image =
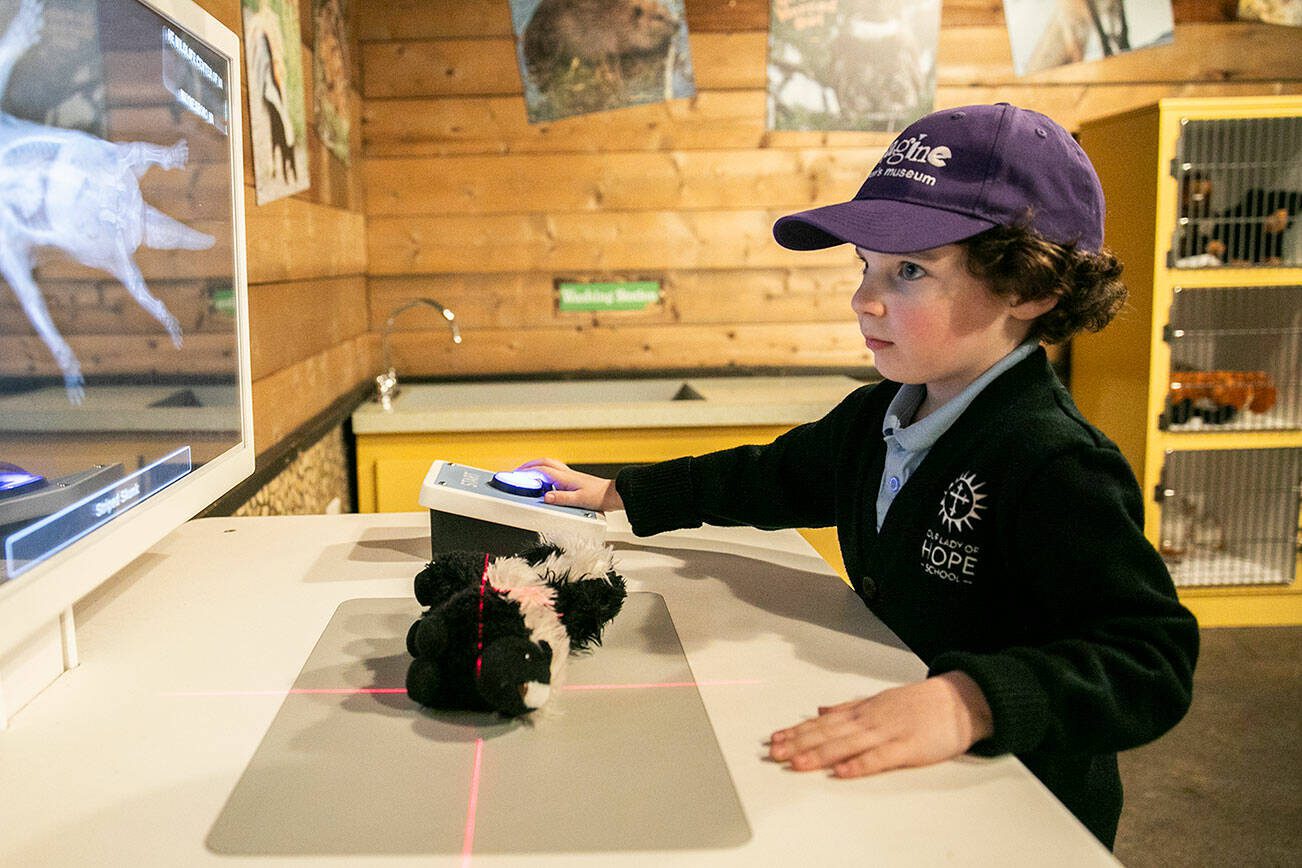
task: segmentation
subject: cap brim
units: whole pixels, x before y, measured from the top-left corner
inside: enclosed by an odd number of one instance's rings
[[[915,252],[961,241],[995,226],[994,222],[970,216],[895,200],[865,199],[822,207],[782,217],[773,226],[773,235],[781,246],[796,250],[813,250],[848,243],[870,250],[888,253]]]

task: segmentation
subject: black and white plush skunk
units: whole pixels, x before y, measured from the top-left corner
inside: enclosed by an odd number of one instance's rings
[[[415,578],[415,597],[427,609],[408,631],[407,648],[413,659],[406,678],[407,695],[420,704],[431,708],[494,711],[514,718],[542,707],[563,682],[568,655],[600,644],[602,628],[620,611],[626,592],[624,579],[615,570],[611,548],[579,540],[543,539],[539,544],[508,558],[473,552],[447,552],[429,563]]]

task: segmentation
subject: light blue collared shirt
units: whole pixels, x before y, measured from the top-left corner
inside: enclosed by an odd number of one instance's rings
[[[886,444],[885,462],[876,503],[876,525],[879,532],[893,500],[929,452],[931,448],[985,387],[1002,373],[1030,355],[1039,344],[1035,341],[1028,341],[1018,346],[985,371],[954,398],[917,423],[911,422],[925,396],[925,386],[903,384],[887,409],[881,430]]]

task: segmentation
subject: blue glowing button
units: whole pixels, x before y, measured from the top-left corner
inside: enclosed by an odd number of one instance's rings
[[[535,498],[540,497],[555,487],[553,482],[544,474],[538,471],[502,471],[494,474],[489,483],[491,487],[512,495]]]
[[[43,485],[46,478],[38,474],[30,473],[15,465],[0,461],[0,496],[20,493]]]

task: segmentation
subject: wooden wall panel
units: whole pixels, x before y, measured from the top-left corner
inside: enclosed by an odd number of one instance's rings
[[[350,125],[351,159],[347,164],[327,149],[316,130],[312,71],[314,34],[309,2],[303,1],[298,9],[303,43],[304,96],[308,125],[309,188],[293,196],[260,206],[256,204],[248,122],[247,81],[245,85],[245,196],[254,410],[255,444],[260,455],[273,452],[301,426],[376,372],[367,308],[364,191],[362,164],[360,47],[357,41],[359,4],[351,3],[349,59],[352,65]],[[232,17],[226,24],[243,35],[238,1],[224,0]]]
[[[696,97],[531,125],[526,118],[508,7],[497,0],[401,0],[367,10],[360,23],[370,323],[377,330],[391,310],[413,296],[432,296],[455,310],[466,342],[453,347],[442,322],[429,310],[414,310],[397,321],[392,343],[401,375],[442,375],[684,368],[862,366],[869,361],[847,308],[857,271],[845,250],[793,254],[772,242],[771,223],[780,214],[850,197],[892,135],[888,133],[774,132],[765,130],[765,72],[769,0],[685,0],[698,93]],[[1175,43],[1114,58],[1016,77],[1000,0],[944,0],[938,60],[937,106],[1005,100],[1046,112],[1071,129],[1087,118],[1149,103],[1161,97],[1302,92],[1302,63],[1293,29],[1235,21],[1232,1],[1175,0]],[[556,310],[557,279],[661,279],[662,302],[638,313],[576,314]]]
[[[773,243],[770,228],[781,213],[757,210],[667,211],[611,211],[599,213],[556,212],[548,214],[461,216],[414,215],[371,219],[368,230],[371,275],[473,271],[495,273],[528,270],[555,272],[682,268],[797,267],[847,261],[844,251],[792,252]]]
[[[268,375],[255,379],[253,393],[254,437],[260,453],[265,452],[264,444],[277,444],[294,434],[296,428],[306,423],[357,384],[374,375],[374,355],[371,348],[371,335],[363,335],[333,346]]]
[[[431,296],[457,312],[458,319],[482,327],[522,329],[547,323],[567,326],[660,322],[719,324],[734,322],[742,310],[752,322],[848,321],[850,296],[856,287],[858,274],[849,251],[842,251],[833,266],[792,269],[751,269],[667,270],[659,274],[663,280],[663,303],[647,311],[621,311],[601,313],[560,312],[556,310],[554,285],[550,275],[539,272],[371,277],[372,317],[381,316],[412,296]],[[395,321],[394,331],[426,331],[434,341],[439,330],[447,331],[439,315],[430,308],[415,308]],[[636,271],[613,275],[630,281],[646,276]]]
[[[661,371],[709,368],[801,368],[866,367],[872,361],[856,328],[844,321],[809,323],[733,323],[722,325],[676,325],[672,327],[628,325],[576,326],[530,329],[477,329],[458,346],[435,332],[405,332],[392,335],[391,347],[397,370],[442,375],[516,371],[554,373],[596,370],[629,372],[647,370]]]
[[[366,334],[369,329],[364,275],[354,274],[340,277],[257,284],[250,287],[249,303],[250,319],[258,325],[251,334],[251,369],[255,381]]]
[[[535,154],[477,155],[369,160],[366,166],[366,211],[371,217],[422,214],[480,215],[525,212],[675,210],[680,211],[750,207],[782,209],[807,207],[856,189],[863,179],[864,167],[875,162],[884,149],[875,146],[854,148],[663,151],[638,151],[601,154]]]

